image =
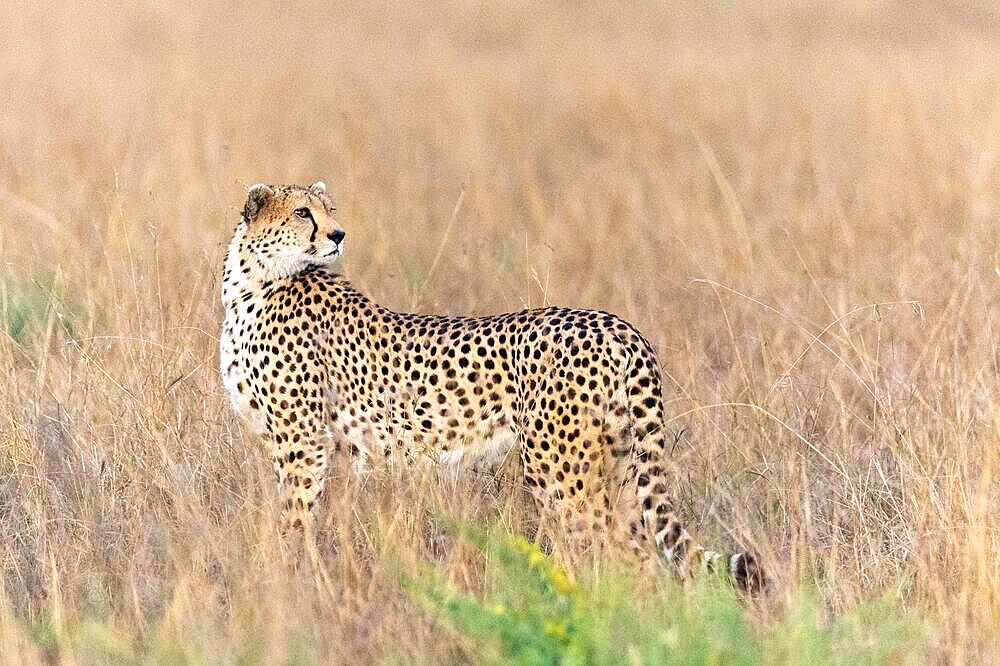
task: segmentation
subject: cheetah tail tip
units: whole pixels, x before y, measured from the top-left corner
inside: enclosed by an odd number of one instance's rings
[[[757,558],[752,552],[744,551],[731,556],[729,564],[730,577],[734,586],[741,591],[751,594],[756,594],[765,590],[768,584],[768,580],[762,567]]]

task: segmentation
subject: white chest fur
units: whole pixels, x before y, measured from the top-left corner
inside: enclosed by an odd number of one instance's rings
[[[238,309],[228,307],[220,338],[220,372],[223,384],[229,395],[232,406],[236,412],[249,426],[254,433],[261,434],[267,430],[266,420],[261,409],[254,404],[249,376],[251,365],[247,341],[241,338],[246,332],[248,328]]]
[[[220,337],[220,372],[223,384],[229,394],[231,403],[237,414],[247,422],[252,431],[259,435],[267,430],[266,420],[262,411],[254,402],[250,381],[250,372],[252,364],[247,336],[253,329],[249,303],[237,297],[245,285],[241,284],[243,277],[239,259],[239,247],[246,230],[246,222],[238,226],[225,260],[222,290],[222,299],[225,309],[225,316]]]

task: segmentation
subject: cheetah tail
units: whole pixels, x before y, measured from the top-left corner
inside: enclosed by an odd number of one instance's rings
[[[642,508],[641,529],[646,533],[652,532],[658,554],[664,562],[674,568],[681,578],[688,578],[701,571],[714,572],[724,574],[736,588],[746,592],[757,592],[764,588],[766,581],[763,569],[755,555],[747,551],[729,554],[708,550],[697,543],[683,525],[668,494],[661,465],[651,464],[637,475],[637,489]]]

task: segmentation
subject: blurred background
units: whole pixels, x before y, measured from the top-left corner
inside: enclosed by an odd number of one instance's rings
[[[273,542],[273,482],[256,444],[232,416],[216,374],[221,260],[250,184],[327,182],[348,235],[342,270],[374,299],[396,309],[478,315],[552,303],[611,310],[633,321],[658,348],[676,431],[677,497],[693,525],[708,541],[754,544],[779,583],[765,613],[779,614],[789,591],[809,581],[832,614],[877,591],[896,590],[898,607],[928,620],[928,651],[940,658],[978,660],[995,653],[1000,600],[997,565],[1000,281],[1000,12],[991,2],[681,2],[342,3],[194,4],[7,3],[0,51],[0,471],[3,646],[30,653],[39,617],[88,615],[97,601],[110,625],[185,637],[185,618],[212,618],[202,640],[182,643],[195,660],[210,643],[227,655],[241,643],[233,596],[224,614],[200,605],[227,584],[249,591],[245,615],[264,628],[294,614],[305,624],[319,658],[376,656],[383,640],[413,660],[443,651],[430,620],[411,625],[410,610],[380,575],[374,546],[330,554],[339,591],[355,600],[334,613],[312,586],[259,567],[278,551]],[[427,531],[407,508],[373,501],[358,518],[331,506],[329,530],[380,523],[402,511],[416,551]],[[501,495],[465,510],[505,516],[512,529],[532,518]],[[262,629],[264,654],[283,650],[281,636]],[[456,555],[438,559],[453,570],[478,566]],[[251,603],[267,587],[267,609]]]
[[[197,235],[209,256],[224,239],[246,184],[325,178],[338,195],[343,223],[351,234],[351,258],[397,295],[424,276],[420,247],[437,245],[463,184],[468,200],[434,288],[444,303],[464,296],[467,277],[489,274],[492,301],[525,299],[525,253],[573,287],[558,296],[603,299],[623,284],[765,272],[767,260],[785,265],[791,243],[819,256],[810,268],[823,279],[858,271],[879,296],[925,287],[939,278],[942,256],[972,224],[989,234],[997,185],[997,13],[989,3],[715,3],[674,3],[553,3],[541,11],[532,4],[339,5],[297,3],[281,8],[142,6],[123,11],[111,5],[60,3],[41,12],[15,6],[8,13],[2,75],[5,94],[0,136],[5,190],[58,216],[63,232],[88,235],[110,198],[150,202],[149,222],[170,241]],[[42,234],[28,234],[42,245],[24,248],[58,265],[59,253]],[[37,229],[39,221],[20,213],[17,229]]]

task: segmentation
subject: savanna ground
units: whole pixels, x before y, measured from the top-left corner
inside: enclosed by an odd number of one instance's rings
[[[1000,453],[1000,17],[990,3],[766,3],[726,2],[394,6],[214,6],[117,8],[63,3],[5,6],[0,84],[0,661],[457,661],[498,658],[807,660],[844,657],[982,662],[998,658]],[[609,309],[633,321],[655,343],[665,373],[678,504],[705,543],[756,548],[773,579],[769,594],[750,602],[657,581],[631,589],[614,562],[602,561],[561,575],[541,553],[503,534],[533,536],[537,517],[520,490],[517,471],[444,482],[389,468],[361,482],[340,476],[322,513],[315,556],[296,562],[277,536],[274,482],[265,456],[231,411],[216,372],[221,257],[250,183],[327,181],[348,234],[344,272],[385,305],[424,312],[490,313],[549,303]],[[596,647],[559,652],[584,631]]]

